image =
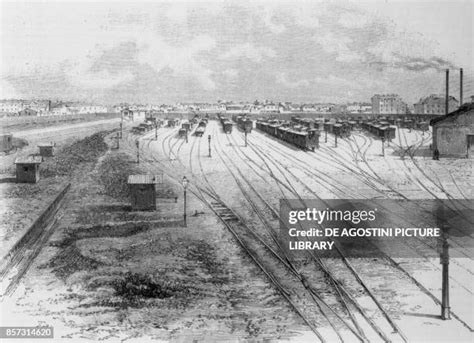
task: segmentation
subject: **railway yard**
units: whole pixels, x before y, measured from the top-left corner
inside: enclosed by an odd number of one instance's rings
[[[2,293],[1,306],[10,314],[3,325],[18,323],[53,325],[56,338],[116,340],[141,342],[147,339],[186,342],[230,341],[363,342],[473,341],[473,294],[472,233],[450,237],[449,245],[456,254],[450,259],[451,320],[440,320],[441,268],[439,258],[424,257],[424,251],[433,247],[408,246],[413,257],[394,257],[384,245],[375,246],[380,258],[349,258],[342,250],[338,258],[321,258],[310,252],[303,262],[286,259],[278,240],[280,199],[446,199],[473,224],[472,209],[462,207],[455,200],[473,199],[472,159],[432,159],[430,130],[376,123],[321,123],[310,129],[299,130],[274,120],[254,122],[233,116],[170,121],[164,115],[152,123],[124,120],[120,139],[119,118],[54,127],[17,129],[12,133],[29,144],[2,157],[1,208]],[[13,162],[17,157],[35,153],[37,143],[53,140],[57,146],[57,155],[41,164],[40,171],[43,175],[37,184],[18,184],[14,182]],[[157,186],[157,210],[150,212],[131,211],[126,176],[139,173],[164,176]],[[52,204],[61,203],[43,230],[26,236],[32,223]],[[182,177],[188,180],[186,204],[183,195]],[[184,205],[187,213],[186,227],[182,219]],[[407,208],[407,212],[416,213],[417,208]]]

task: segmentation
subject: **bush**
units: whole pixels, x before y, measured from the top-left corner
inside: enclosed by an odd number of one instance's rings
[[[169,282],[158,282],[151,276],[128,272],[123,279],[118,280],[113,283],[113,287],[115,290],[116,294],[128,300],[132,300],[138,297],[149,298],[157,298],[161,299],[171,297],[176,294],[182,292],[182,289],[173,285]]]

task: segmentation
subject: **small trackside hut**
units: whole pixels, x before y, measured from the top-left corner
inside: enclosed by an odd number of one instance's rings
[[[1,133],[0,136],[0,151],[5,152],[7,152],[13,149],[13,145],[12,140],[13,137],[11,133]]]
[[[128,183],[130,191],[131,203],[131,207],[132,211],[152,211],[156,210],[156,184],[159,183],[159,176],[153,175],[129,175],[128,179]]]
[[[430,124],[433,128],[433,139],[432,143],[433,151],[437,151],[440,157],[467,158],[474,158],[474,103],[463,104],[458,110],[431,120]]]
[[[16,183],[37,183],[40,178],[39,167],[42,162],[42,157],[40,156],[33,155],[26,157],[20,157],[15,160],[16,170]]]
[[[54,155],[54,151],[55,143],[51,142],[49,143],[42,143],[38,144],[39,150],[39,155],[42,157],[53,157]]]

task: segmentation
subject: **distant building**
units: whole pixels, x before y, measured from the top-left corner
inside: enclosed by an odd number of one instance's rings
[[[0,112],[8,114],[18,114],[18,112],[22,111],[26,106],[26,105],[25,101],[21,100],[1,100],[0,103]]]
[[[21,116],[36,116],[38,115],[38,111],[28,108],[26,108],[18,112],[18,115]]]
[[[352,114],[371,114],[372,112],[372,106],[371,104],[363,103],[351,103],[353,104],[348,104],[346,108],[346,112]]]
[[[271,102],[264,104],[264,108],[263,110],[268,113],[275,113],[279,112],[279,105]]]
[[[414,114],[430,114],[445,115],[446,113],[445,108],[446,110],[446,97],[441,95],[433,94],[429,96],[421,99],[418,103],[414,104]],[[455,111],[459,106],[459,101],[452,96],[449,96],[449,109],[448,113]]]
[[[17,115],[21,112],[26,109],[36,111],[36,115],[41,115],[50,111],[50,100],[0,100],[0,113],[4,113],[8,115]],[[19,115],[24,115],[23,113]]]
[[[245,105],[241,104],[230,104],[226,105],[226,113],[229,114],[241,114],[245,112],[246,112],[246,110]]]
[[[72,112],[69,106],[63,104],[61,105],[56,105],[55,107],[51,108],[51,110],[50,114],[57,116],[62,116],[72,114]]]
[[[38,182],[40,178],[39,167],[42,161],[42,156],[27,156],[29,157],[18,158],[15,160],[16,170],[16,181],[19,183],[34,183]]]
[[[407,104],[396,94],[386,94],[382,95],[376,94],[371,98],[372,104],[372,114],[376,115],[397,114],[406,114],[408,111]]]
[[[314,105],[310,104],[305,104],[301,106],[301,111],[304,112],[317,112],[317,110]]]
[[[433,151],[438,150],[440,157],[449,157],[474,158],[474,102],[465,104],[455,111],[443,116],[440,116],[431,120],[430,124],[433,128],[433,141],[432,145]]]

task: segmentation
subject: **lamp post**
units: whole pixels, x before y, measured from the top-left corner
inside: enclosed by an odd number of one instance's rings
[[[187,227],[187,215],[186,210],[187,192],[188,180],[185,175],[184,177],[183,175],[182,183],[184,191],[184,214],[183,212],[184,227]]]
[[[449,295],[449,254],[448,233],[447,235],[448,227],[442,227],[443,234],[442,235],[442,248],[440,262],[442,266],[442,294],[441,317],[444,320],[450,320],[451,318],[450,306]]]
[[[245,147],[247,147],[247,135],[248,133],[246,129],[245,134]]]
[[[441,241],[438,243],[441,245],[440,254],[440,263],[442,266],[442,292],[441,299],[442,297],[441,310],[441,317],[443,320],[447,320],[451,319],[449,289],[449,245],[448,241],[449,231],[449,227],[446,222],[447,216],[444,203],[442,201],[438,201],[440,202],[436,211],[437,217],[436,216],[437,225],[441,228],[442,234]]]
[[[157,133],[158,127],[158,123],[159,122],[155,121],[155,140],[157,140]]]

